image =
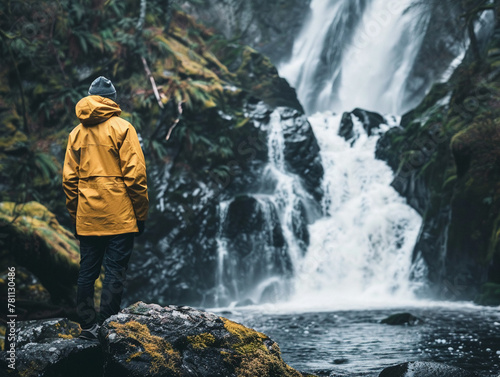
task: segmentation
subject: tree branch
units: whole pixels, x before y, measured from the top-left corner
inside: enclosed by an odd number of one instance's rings
[[[180,120],[181,116],[183,112],[182,105],[184,101],[180,101],[178,105],[178,116],[170,128],[166,136],[166,140],[168,141],[174,128],[176,127]]]
[[[141,57],[141,58],[144,68],[153,88],[153,90],[156,99],[160,108],[163,108],[164,106],[161,100],[158,89],[153,76],[148,66],[146,59],[142,56]]]

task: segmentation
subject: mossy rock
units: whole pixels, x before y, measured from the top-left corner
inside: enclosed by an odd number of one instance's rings
[[[279,346],[266,335],[235,322],[217,315],[188,307],[171,306],[163,307],[157,305],[138,302],[105,321],[100,333],[105,353],[104,375],[137,376],[194,376],[275,377],[300,377],[304,375],[286,364],[282,359]]]
[[[55,303],[63,301],[72,301],[75,293],[74,289],[78,274],[80,257],[78,242],[70,231],[61,226],[53,213],[38,202],[30,202],[22,204],[17,204],[10,202],[1,202],[0,207],[0,241],[1,251],[0,258],[2,266],[18,266],[23,267],[35,276],[48,292]],[[19,277],[21,280],[23,270],[19,270]]]

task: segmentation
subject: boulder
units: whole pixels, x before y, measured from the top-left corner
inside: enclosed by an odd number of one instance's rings
[[[278,345],[264,334],[217,315],[185,306],[173,306],[161,307],[155,304],[148,304],[138,302],[105,321],[100,331],[105,358],[104,369],[104,376],[198,376],[262,376],[299,377],[304,376],[283,362]]]
[[[257,376],[266,377],[306,377],[283,362],[278,345],[266,335],[214,314],[184,306],[162,306],[138,302],[106,320],[100,329],[98,341],[89,341],[76,338],[80,332],[79,325],[66,319],[37,320],[18,323],[19,334],[16,349],[16,370],[9,375],[19,377],[52,376],[105,377],[152,376],[201,377],[206,376],[235,377]],[[6,352],[0,354],[0,366],[7,370],[8,364]]]
[[[363,128],[368,136],[374,135],[374,130],[378,129],[381,124],[385,124],[386,122],[385,118],[381,115],[377,113],[358,108],[356,108],[351,112],[347,112],[343,113],[339,130],[338,135],[342,137],[347,141],[352,140],[355,136],[354,129],[354,125],[353,121],[352,116],[355,116],[362,124]]]
[[[395,325],[410,325],[410,326],[419,324],[424,321],[423,320],[419,318],[414,316],[410,313],[396,313],[382,320],[381,321],[382,324]]]
[[[379,377],[479,377],[476,373],[465,370],[461,368],[450,366],[443,364],[431,362],[423,362],[417,361],[415,362],[409,362],[386,368],[379,374]]]
[[[64,318],[56,318],[58,319],[21,321],[16,324],[18,332],[16,337],[15,352],[16,357],[15,364],[16,368],[8,376],[22,377],[49,376],[64,376],[87,377],[102,376],[103,362],[101,347],[99,343],[78,339],[81,330],[79,324]],[[6,359],[10,356],[5,352],[0,352],[0,369],[11,370],[8,366],[11,362]]]
[[[386,123],[385,118],[381,115],[377,113],[358,108],[357,108],[352,111],[352,115],[356,116],[362,123],[365,130],[369,137],[373,134],[373,130],[378,129],[380,125]]]

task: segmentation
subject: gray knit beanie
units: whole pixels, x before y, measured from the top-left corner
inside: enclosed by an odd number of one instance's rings
[[[97,95],[111,99],[114,101],[116,100],[116,91],[111,81],[103,76],[100,76],[94,80],[89,88],[88,93],[90,95]]]

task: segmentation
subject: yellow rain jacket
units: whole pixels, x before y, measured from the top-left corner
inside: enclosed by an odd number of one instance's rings
[[[148,198],[145,160],[136,131],[132,125],[120,117],[121,111],[118,105],[112,100],[99,96],[93,95],[81,99],[76,106],[76,114],[81,122],[69,135],[63,170],[63,188],[66,195],[66,206],[76,226],[77,235],[99,236],[138,232],[137,221],[144,221],[147,217],[149,203]]]

